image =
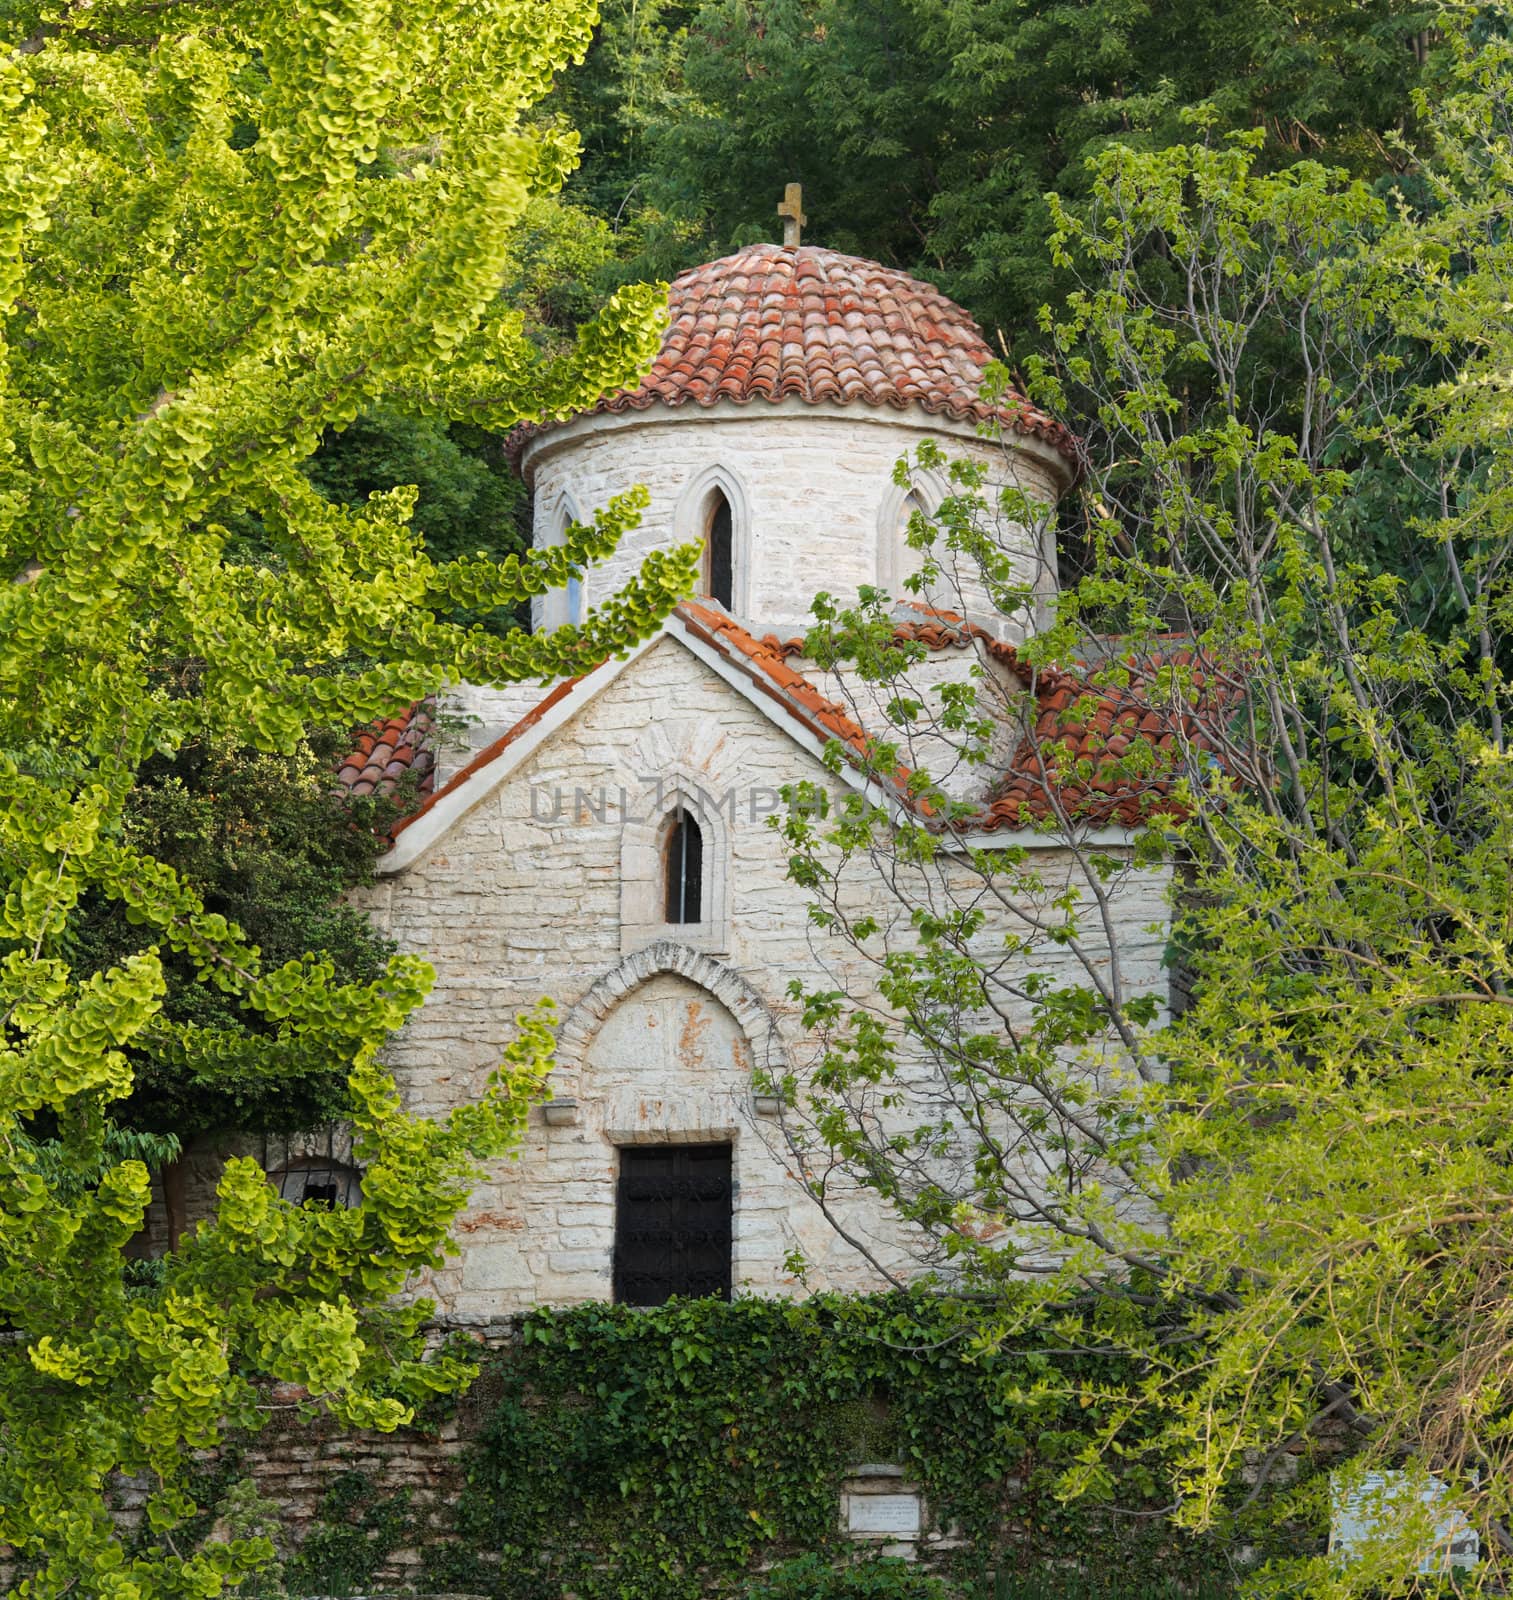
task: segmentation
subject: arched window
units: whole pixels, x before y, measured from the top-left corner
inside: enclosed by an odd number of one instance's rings
[[[620,953],[628,954],[671,939],[695,950],[724,952],[730,948],[730,896],[731,844],[724,807],[712,799],[710,769],[695,771],[683,767],[675,760],[661,765],[662,793],[643,815],[629,814],[620,836]],[[725,801],[731,808],[729,821],[734,821],[733,791],[727,791]]]
[[[585,610],[584,580],[579,575],[569,575],[561,587],[552,589],[534,601],[532,606],[533,626],[548,631],[569,624],[581,624]],[[537,547],[544,550],[560,548],[566,541],[568,529],[578,517],[573,501],[565,494],[550,511],[541,514],[536,541]]]
[[[901,535],[907,536],[914,513],[927,514],[926,509],[918,494],[912,490],[905,497],[900,507],[899,530]]]
[[[900,507],[898,529],[898,587],[901,592],[896,598],[907,598],[911,593],[906,580],[920,571],[926,561],[926,552],[912,546],[907,542],[914,514],[927,515],[926,508],[917,493],[911,490],[904,499]],[[933,545],[929,553],[933,558],[936,549]]]
[[[583,601],[583,587],[581,578],[575,574],[568,577],[561,603],[561,622],[576,625],[582,621]],[[574,511],[569,504],[564,503],[558,513],[558,524],[554,542],[559,546],[565,543],[569,529],[575,519]]]
[[[917,601],[950,606],[951,600],[943,595],[937,598],[934,592],[941,586],[933,580],[924,594],[908,587],[906,580],[919,574],[928,556],[933,564],[949,572],[953,564],[937,521],[938,511],[951,486],[931,471],[919,471],[910,485],[889,484],[877,507],[877,584],[897,600]],[[917,511],[937,528],[928,552],[908,545],[910,522]]]
[[[720,463],[711,463],[693,474],[680,493],[673,512],[673,531],[677,542],[701,545],[702,559],[696,591],[736,616],[752,611],[752,519],[746,491],[738,477]]]
[[[702,919],[703,835],[695,819],[686,811],[681,809],[674,814],[664,848],[665,922],[678,924],[699,923]]]
[[[733,522],[731,506],[724,494],[716,489],[710,506],[705,536],[705,585],[707,594],[729,610],[733,608]]]

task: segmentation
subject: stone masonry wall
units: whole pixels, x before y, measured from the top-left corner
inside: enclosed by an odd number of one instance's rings
[[[534,1112],[520,1157],[493,1167],[460,1225],[461,1258],[416,1287],[436,1298],[443,1316],[465,1323],[487,1322],[530,1304],[609,1298],[616,1146],[636,1141],[727,1140],[735,1147],[736,1287],[770,1295],[800,1290],[784,1261],[796,1249],[814,1264],[808,1287],[864,1291],[882,1286],[878,1272],[831,1228],[791,1175],[791,1159],[773,1119],[759,1115],[751,1096],[753,1061],[802,1071],[815,1049],[787,992],[791,981],[866,991],[866,973],[838,942],[816,948],[803,895],[787,882],[783,840],[764,824],[779,785],[804,776],[837,788],[840,783],[674,638],[666,638],[619,677],[413,865],[379,884],[367,900],[386,933],[435,962],[439,981],[428,1003],[388,1053],[409,1105],[437,1115],[480,1088],[510,1035],[515,1013],[547,994],[563,1015],[554,1092],[578,1103],[572,1114]],[[623,848],[622,787],[633,811],[655,801],[640,775],[689,772],[722,807],[705,871],[722,875],[727,915],[692,946],[668,925],[628,939],[622,916],[637,887],[623,880],[637,856]],[[1148,929],[1163,918],[1164,875],[1140,872],[1115,885],[1115,914],[1126,982],[1162,991],[1161,940]],[[842,1208],[849,1224],[885,1262],[904,1270],[913,1256],[889,1219],[859,1197]],[[859,871],[845,891],[855,904],[894,909],[869,873]],[[1041,863],[1052,880],[1074,869],[1070,854],[1047,849]]]
[[[639,529],[626,538],[614,556],[585,576],[584,603],[594,606],[631,578],[649,549],[702,539],[708,492],[718,485],[732,502],[736,560],[733,614],[762,630],[803,631],[817,590],[853,600],[863,583],[894,589],[915,558],[904,545],[905,495],[891,480],[896,462],[928,438],[987,467],[992,483],[1014,482],[1049,504],[1063,469],[1050,451],[1030,441],[1012,441],[1008,449],[982,440],[971,429],[922,412],[784,402],[650,410],[618,416],[590,416],[554,429],[529,447],[523,462],[536,490],[536,541],[555,538],[565,505],[584,520],[615,494],[641,483],[652,496]],[[1055,588],[1054,550],[1037,550],[1024,530],[1009,528],[1003,536],[1028,581],[1050,596]],[[936,602],[955,608],[964,596],[970,615],[996,632],[1005,624],[988,602],[977,572],[966,572]],[[931,511],[950,486],[933,476],[920,485]],[[562,620],[538,600],[534,621]]]
[[[318,1555],[305,1579],[287,1564],[303,1550],[308,1560],[312,1540],[336,1530],[348,1539],[368,1520],[365,1592],[377,1594],[430,1594],[436,1557],[457,1540],[456,1509],[465,1489],[470,1454],[500,1403],[501,1385],[485,1354],[479,1378],[443,1412],[391,1433],[343,1428],[328,1418],[304,1417],[280,1385],[263,1391],[273,1416],[259,1433],[231,1436],[224,1445],[198,1458],[204,1479],[197,1492],[200,1505],[224,1515],[226,1492],[236,1483],[250,1483],[257,1496],[277,1509],[273,1527],[264,1521],[260,1530],[273,1539],[293,1595],[330,1592],[331,1579],[347,1575],[324,1570]],[[857,1536],[856,1553],[887,1553],[935,1566],[964,1544],[958,1530],[925,1514],[916,1533],[900,1540]],[[838,1488],[837,1525],[845,1527],[849,1499],[913,1488],[900,1466],[856,1463]],[[138,1525],[150,1488],[145,1480],[117,1479],[109,1492],[113,1515],[123,1530]],[[483,1348],[506,1361],[519,1336],[516,1323],[502,1322],[473,1330]],[[14,1553],[0,1548],[0,1583],[13,1584],[21,1573],[5,1559]],[[216,1521],[208,1531],[220,1539],[239,1531]],[[778,1549],[767,1558],[771,1561],[802,1552]]]

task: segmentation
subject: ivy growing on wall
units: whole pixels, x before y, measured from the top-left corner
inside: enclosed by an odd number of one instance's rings
[[[316,1521],[307,1532],[285,1574],[285,1581],[292,1593],[337,1596],[356,1594],[372,1588],[386,1560],[414,1531],[408,1495],[405,1491],[378,1494],[363,1472],[353,1470],[341,1474],[322,1497]]]
[[[1052,1480],[1088,1439],[1099,1389],[1117,1376],[1106,1356],[1058,1353],[1048,1339],[997,1352],[976,1347],[970,1306],[916,1294],[860,1299],[689,1301],[651,1310],[597,1304],[527,1315],[518,1345],[494,1358],[484,1377],[490,1399],[449,1540],[427,1551],[427,1587],[525,1600],[666,1600],[743,1593],[761,1570],[797,1552],[838,1556],[853,1548],[838,1530],[839,1488],[849,1469],[867,1461],[895,1461],[923,1491],[931,1524],[960,1538],[941,1562],[965,1592],[991,1596],[997,1574],[1077,1564],[1096,1579],[1115,1573],[1123,1585],[1189,1580],[1192,1590],[1227,1568],[1224,1554],[1173,1532],[1160,1516],[1122,1514],[1152,1508],[1149,1466],[1134,1449],[1105,1504],[1057,1501]],[[1073,1382],[1046,1386],[1036,1381],[1051,1369]]]

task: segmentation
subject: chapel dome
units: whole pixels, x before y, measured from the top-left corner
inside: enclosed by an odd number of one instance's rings
[[[992,405],[978,395],[992,353],[974,319],[935,287],[876,262],[809,245],[789,246],[760,243],[682,273],[669,285],[669,323],[658,355],[640,384],[603,397],[589,413],[622,413],[652,408],[786,400],[921,410],[971,424],[996,419],[1011,431],[1043,441],[1071,461],[1076,443],[1067,429],[1014,392]],[[514,450],[557,425],[547,422],[516,431]]]

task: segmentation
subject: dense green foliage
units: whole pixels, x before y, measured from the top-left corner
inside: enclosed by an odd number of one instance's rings
[[[1053,0],[615,0],[582,72],[567,84],[560,101],[585,138],[585,158],[567,193],[620,230],[627,275],[663,274],[776,232],[775,208],[785,181],[802,181],[812,241],[907,268],[942,286],[1017,351],[1035,343],[1035,312],[1062,284],[1045,249],[1051,188],[1078,205],[1090,195],[1086,161],[1114,144],[1155,150],[1185,139],[1184,109],[1205,105],[1223,128],[1264,129],[1269,167],[1313,156],[1369,177],[1402,164],[1386,141],[1415,125],[1409,96],[1426,58],[1431,7],[1411,0],[1317,0],[1303,7],[1219,0],[1065,3]]]
[[[1016,1570],[1012,1565],[1000,1566],[991,1589],[991,1600],[1224,1600],[1237,1592],[1233,1574],[1213,1569],[1196,1574],[1168,1569],[1156,1576],[1105,1570],[1093,1573],[1074,1566],[1048,1572]]]
[[[1513,1044],[1510,961],[1513,466],[1509,414],[1513,63],[1507,17],[1446,14],[1453,86],[1420,109],[1434,144],[1416,179],[1429,204],[1401,207],[1346,173],[1308,162],[1270,172],[1257,135],[1102,157],[1087,206],[1056,206],[1055,251],[1078,287],[1045,321],[1051,354],[1030,370],[1039,400],[1085,422],[1089,566],[1021,657],[1039,672],[1078,661],[1084,681],[1068,714],[1091,724],[1093,754],[1047,744],[1038,755],[1066,778],[1170,786],[1171,798],[1118,850],[1074,807],[1043,822],[1070,850],[1061,857],[969,836],[963,848],[935,823],[901,828],[860,800],[788,823],[797,879],[815,892],[817,922],[873,959],[891,1016],[834,991],[804,997],[829,1046],[813,1082],[789,1085],[795,1142],[833,1155],[914,1223],[930,1253],[990,1291],[1031,1266],[1054,1298],[1143,1276],[1167,1312],[1128,1341],[1140,1375],[1062,1480],[1068,1496],[1102,1488],[1133,1426],[1157,1425],[1175,1517],[1195,1530],[1227,1522],[1227,1497],[1252,1477],[1281,1483],[1301,1442],[1333,1428],[1351,1448],[1337,1493],[1391,1467],[1417,1492],[1431,1473],[1480,1535],[1483,1561],[1463,1586],[1500,1592],[1513,1542],[1506,1226]],[[1014,716],[1018,682],[965,703],[910,686],[919,653],[897,647],[880,597],[851,609],[823,600],[811,650],[850,658],[906,725],[987,760],[995,714]],[[1023,624],[1035,598],[998,543],[1005,523],[1044,522],[1045,510],[963,468],[936,522],[912,530],[920,546],[974,557],[1006,615]],[[1415,1500],[1355,1563],[1309,1554],[1263,1578],[1317,1597],[1362,1593],[1403,1581],[1431,1538],[1435,1517]],[[1191,1006],[1168,1018],[1165,979],[1126,960],[1116,897],[1141,893],[1141,869],[1176,870],[1176,942],[1195,976]],[[889,916],[854,916],[840,887],[852,866],[878,862],[898,901]],[[1135,675],[1164,747],[1092,719]],[[1329,1521],[1329,1480],[1316,1475],[1277,1494],[1277,1511],[1321,1532]],[[1388,506],[1409,513],[1391,540],[1424,558],[1384,571],[1379,541],[1361,536]],[[883,747],[874,760],[920,768],[908,749]],[[1016,1320],[986,1317],[989,1342]]]
[[[341,1596],[371,1592],[383,1563],[401,1544],[415,1537],[415,1525],[407,1491],[377,1494],[361,1472],[354,1470],[341,1474],[320,1501],[315,1522],[309,1527],[296,1553],[279,1574],[283,1589],[297,1595]]]
[[[449,560],[485,552],[499,559],[529,548],[528,528],[522,525],[525,489],[504,461],[501,441],[469,425],[381,410],[363,416],[341,431],[329,434],[306,467],[312,483],[330,500],[355,508],[364,505],[372,494],[388,492],[398,485],[414,486],[418,492],[410,523],[434,559]]]
[[[758,1565],[794,1551],[840,1558],[849,1547],[836,1525],[840,1484],[850,1468],[867,1461],[897,1461],[921,1488],[933,1520],[958,1527],[965,1544],[949,1558],[962,1582],[984,1591],[1001,1556],[1031,1570],[1077,1549],[1093,1571],[1152,1576],[1171,1569],[1195,1577],[1220,1558],[1214,1547],[1175,1532],[1156,1519],[1114,1513],[1148,1509],[1153,1478],[1134,1446],[1103,1504],[1065,1505],[1055,1495],[1058,1475],[1083,1447],[1104,1386],[1125,1370],[1121,1361],[1033,1335],[994,1353],[978,1349],[971,1307],[903,1294],[874,1299],[681,1301],[654,1310],[594,1305],[524,1317],[519,1348],[492,1357],[479,1386],[492,1406],[457,1513],[456,1544],[430,1547],[428,1581],[435,1587],[538,1600],[570,1592],[591,1600],[664,1600],[740,1592]],[[1070,1387],[1053,1396],[1036,1385],[1048,1367],[1060,1371]]]
[[[898,1558],[885,1557],[860,1561],[843,1568],[814,1554],[780,1564],[748,1590],[748,1600],[945,1600],[946,1590],[940,1580]]]
[[[374,829],[396,811],[387,801],[340,801],[332,791],[331,770],[344,736],[324,732],[279,755],[194,745],[146,764],[126,798],[121,819],[122,838],[134,849],[172,868],[209,911],[237,925],[273,968],[318,951],[339,984],[379,981],[393,946],[376,932],[367,916],[341,899],[344,890],[368,880],[383,843]],[[346,1064],[339,1052],[324,1057],[284,1053],[276,1073],[269,1072],[262,1045],[272,1026],[241,994],[201,982],[193,961],[171,951],[163,959],[162,1031],[149,1030],[131,1053],[135,1086],[114,1117],[133,1128],[175,1135],[182,1143],[205,1131],[300,1131],[340,1117],[347,1107]],[[81,976],[106,970],[156,943],[152,929],[131,920],[122,904],[97,893],[86,895],[66,931],[71,960]],[[216,1030],[221,1046],[211,1064],[187,1059],[176,1043],[184,1026]]]
[[[430,551],[408,522],[415,494],[401,488],[349,508],[318,494],[305,469],[323,439],[384,408],[489,430],[580,407],[634,375],[656,347],[662,311],[655,287],[623,292],[572,336],[541,344],[500,289],[524,272],[519,224],[573,161],[573,136],[523,117],[590,39],[591,11],[577,0],[197,4],[115,0],[78,9],[0,0],[0,1324],[0,1543],[16,1549],[26,1596],[210,1597],[268,1557],[267,1542],[213,1533],[197,1546],[175,1539],[196,1517],[189,1456],[265,1416],[264,1375],[294,1385],[302,1405],[356,1425],[395,1428],[424,1397],[466,1381],[462,1363],[422,1361],[425,1302],[394,1310],[389,1299],[442,1256],[480,1159],[510,1150],[551,1060],[550,1009],[527,1013],[484,1093],[439,1123],[406,1114],[376,1054],[428,992],[432,973],[418,956],[392,957],[372,977],[338,914],[303,928],[343,957],[255,943],[212,903],[224,884],[194,878],[237,812],[168,783],[133,813],[129,796],[148,765],[245,748],[289,758],[311,730],[386,715],[450,678],[501,684],[600,659],[643,638],[692,580],[692,552],[660,554],[581,626],[538,637],[468,623],[517,606],[612,549],[640,503],[626,495],[544,557]],[[343,1071],[365,1203],[353,1211],[302,1210],[279,1201],[254,1161],[232,1161],[219,1185],[218,1212],[150,1276],[128,1264],[163,1145],[122,1129],[144,1056],[235,1102],[306,1075]],[[128,1548],[107,1510],[104,1486],[119,1472],[148,1483],[140,1537]],[[285,888],[305,905],[338,875],[338,853],[306,856]],[[191,1001],[191,983],[230,998],[235,1012]],[[246,861],[265,888],[275,875],[253,840]],[[156,828],[186,871],[154,854]]]

